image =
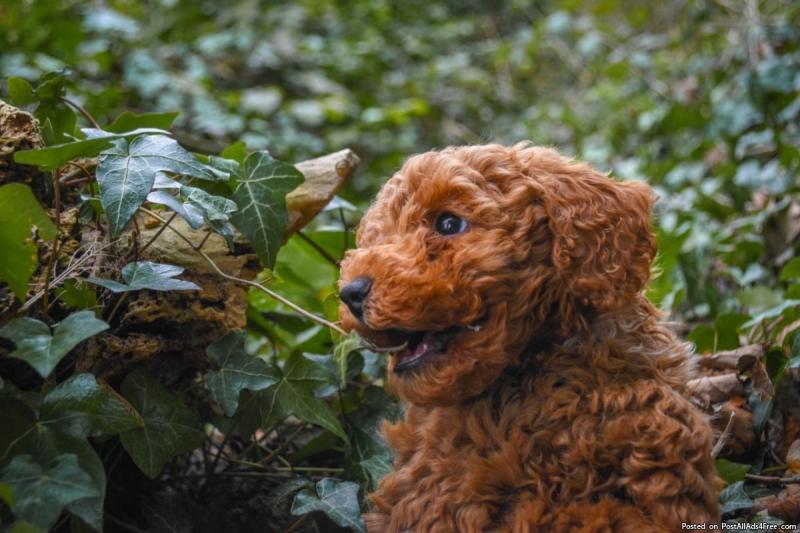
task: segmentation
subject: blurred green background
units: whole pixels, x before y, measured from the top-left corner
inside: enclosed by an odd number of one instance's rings
[[[0,73],[34,79],[43,71],[69,69],[74,86],[69,92],[105,124],[123,111],[181,111],[176,135],[188,148],[213,153],[242,138],[250,149],[269,149],[276,157],[295,161],[351,146],[364,162],[343,196],[362,207],[408,154],[446,145],[493,141],[509,143],[524,139],[555,146],[625,179],[644,179],[659,188],[663,276],[653,285],[653,296],[668,308],[680,307],[691,318],[710,318],[740,305],[736,295],[762,282],[772,286],[779,268],[791,258],[798,227],[786,218],[797,186],[799,97],[798,3],[787,1],[512,1],[481,2],[381,1],[217,2],[185,0],[83,2],[10,0],[0,6]],[[773,287],[755,295],[754,310],[778,299]]]
[[[123,112],[181,111],[173,133],[187,149],[212,154],[241,139],[250,150],[266,149],[282,160],[299,161],[350,146],[362,159],[360,170],[341,195],[358,209],[345,215],[350,227],[384,181],[410,154],[448,145],[527,140],[556,147],[622,179],[647,180],[660,193],[655,222],[659,238],[658,274],[648,292],[703,353],[758,343],[766,347],[769,374],[778,384],[785,368],[800,366],[800,261],[794,257],[800,244],[800,3],[787,0],[674,0],[658,2],[623,0],[460,1],[304,0],[294,2],[171,0],[130,1],[4,0],[0,6],[0,86],[12,75],[34,80],[46,71],[68,71],[68,96],[89,110],[104,125]],[[324,300],[334,292],[337,270],[303,241],[295,237],[279,253],[276,287],[308,309],[324,312]],[[318,354],[330,348],[328,337],[318,329],[291,323],[279,332],[287,346]],[[341,222],[333,210],[320,216],[306,233],[334,255],[341,252]],[[254,330],[274,328],[263,315],[277,307],[272,301],[253,293],[249,315]],[[761,430],[772,404],[758,413]],[[365,355],[366,371],[375,360]]]

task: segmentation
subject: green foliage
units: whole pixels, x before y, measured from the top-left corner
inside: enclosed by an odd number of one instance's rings
[[[684,324],[700,355],[756,343],[766,348],[769,383],[748,401],[759,437],[775,410],[793,412],[783,382],[800,363],[800,264],[797,260],[800,151],[799,6],[782,0],[758,1],[756,16],[735,2],[644,2],[502,1],[491,6],[410,2],[205,3],[177,0],[146,7],[118,0],[87,8],[79,2],[10,0],[0,12],[0,72],[10,102],[36,114],[47,147],[15,152],[15,163],[35,165],[59,178],[99,156],[95,183],[62,186],[62,215],[80,197],[79,223],[126,239],[141,206],[223,236],[231,247],[250,247],[269,271],[268,287],[308,310],[336,321],[336,264],[353,242],[352,227],[382,182],[408,154],[453,144],[526,140],[553,145],[623,179],[646,179],[660,194],[654,222],[659,241],[658,274],[647,293],[675,322]],[[248,331],[225,336],[207,348],[212,367],[178,394],[166,375],[156,380],[137,370],[122,383],[122,398],[101,381],[72,369],[76,345],[107,327],[126,328],[114,306],[120,295],[97,291],[82,276],[53,283],[50,316],[29,305],[24,316],[3,318],[2,335],[14,341],[13,358],[0,361],[0,469],[21,457],[43,473],[74,457],[87,491],[79,500],[55,501],[39,521],[62,509],[98,531],[102,528],[106,477],[118,455],[95,452],[120,443],[147,476],[180,474],[184,452],[212,453],[214,467],[235,475],[238,467],[269,459],[255,470],[292,467],[331,468],[344,480],[304,487],[292,509],[297,514],[319,509],[338,524],[359,529],[358,504],[392,465],[392,455],[377,433],[378,421],[397,415],[397,406],[382,389],[384,357],[361,349],[355,337],[337,338],[260,292],[248,294]],[[0,185],[0,277],[21,303],[44,287],[35,271],[57,229],[27,184]],[[303,178],[290,163],[347,146],[354,148],[365,162],[359,173],[303,233],[284,242],[287,219],[285,197]],[[89,280],[112,291],[199,289],[195,284],[177,279],[179,267],[137,261],[132,254],[117,278]],[[762,439],[750,457],[716,463],[729,485],[721,498],[731,517],[753,503],[742,482],[747,469],[758,474],[769,444]],[[11,486],[0,480],[0,496],[17,519],[16,529],[39,526]],[[85,324],[61,332],[74,310],[84,310]],[[14,359],[31,362],[35,375]],[[89,123],[80,105],[102,126]],[[224,432],[228,446],[214,439]]]
[[[121,433],[120,438],[123,445],[139,468],[150,477],[157,476],[167,461],[178,454],[190,451],[198,447],[202,439],[200,424],[195,414],[159,382],[142,371],[135,371],[128,376],[122,385],[121,389],[124,396],[139,412],[143,421],[142,427],[130,429]]]
[[[274,264],[288,221],[288,217],[285,206],[285,196],[299,185],[303,179],[302,174],[291,165],[275,160],[265,152],[258,152],[249,156],[241,166],[233,167],[230,172],[236,183],[232,198],[239,209],[233,214],[232,222],[251,243],[263,264],[271,268]]]
[[[310,423],[321,426],[343,439],[348,440],[344,430],[335,415],[324,401],[316,397],[315,393],[317,389],[329,384],[332,379],[332,374],[322,366],[315,364],[297,351],[289,356],[277,382],[257,395],[257,408],[262,427],[269,427],[291,415]]]
[[[30,455],[20,455],[14,458],[0,474],[0,479],[11,488],[16,497],[13,510],[18,517],[44,529],[49,528],[59,516],[64,506],[81,499],[98,495],[91,488],[91,479],[80,467],[77,457],[72,454],[64,454],[55,458],[53,464],[43,467],[36,463]]]
[[[92,311],[80,311],[70,315],[57,325],[51,334],[50,327],[43,322],[29,317],[22,317],[13,320],[0,329],[0,336],[10,339],[15,343],[17,348],[10,356],[26,361],[43,377],[48,377],[59,361],[81,342],[108,328],[108,324],[96,318]]]
[[[723,514],[728,514],[740,509],[746,509],[752,507],[753,501],[751,497],[745,492],[743,481],[738,481],[727,486],[722,492],[720,496],[720,501],[722,505],[721,510]]]
[[[93,375],[84,373],[76,375],[60,384],[45,396],[40,409],[40,421],[55,429],[76,437],[112,435],[144,425],[141,415],[110,387],[102,383],[98,383]]]
[[[358,484],[329,478],[325,478],[317,482],[313,490],[306,488],[299,492],[292,506],[291,512],[295,515],[301,515],[315,511],[322,511],[341,527],[346,527],[358,532],[365,533],[366,528],[361,517],[358,496]]]
[[[206,373],[204,377],[205,382],[214,397],[223,408],[227,416],[233,416],[239,406],[239,396],[242,390],[260,391],[274,384],[280,379],[280,375],[264,361],[258,357],[247,354],[245,347],[246,334],[242,333],[231,333],[207,347],[208,357],[219,365],[219,370]]]
[[[140,261],[127,264],[120,271],[125,284],[109,280],[94,278],[86,278],[87,282],[102,286],[115,293],[134,291],[145,289],[160,291],[191,290],[202,290],[199,286],[192,282],[174,278],[183,273],[184,268],[173,265],[163,264],[146,261]]]
[[[27,284],[37,265],[37,249],[31,236],[35,230],[42,239],[54,239],[56,228],[41,207],[28,186],[21,184],[8,184],[0,187],[0,247],[3,251],[3,259],[0,263],[0,280],[8,284],[20,300],[24,299],[28,289]]]
[[[100,189],[101,201],[110,223],[113,237],[118,235],[145,200],[153,187],[157,172],[166,171],[189,176],[211,179],[211,173],[174,140],[164,135],[147,135],[138,137],[129,143],[125,138],[115,141],[113,148],[101,152],[97,168],[97,179]]]
[[[750,470],[751,466],[749,465],[737,463],[724,459],[718,459],[716,462],[717,471],[720,477],[729,485],[739,482],[744,480],[747,473]]]

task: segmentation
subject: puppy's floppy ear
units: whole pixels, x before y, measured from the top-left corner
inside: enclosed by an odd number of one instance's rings
[[[543,200],[553,238],[552,258],[556,276],[565,291],[561,296],[562,305],[605,311],[621,307],[644,288],[650,276],[651,263],[656,253],[656,242],[648,220],[656,196],[647,184],[639,182],[617,182],[586,165],[572,163],[550,150],[543,150],[533,161],[532,176],[543,185]]]

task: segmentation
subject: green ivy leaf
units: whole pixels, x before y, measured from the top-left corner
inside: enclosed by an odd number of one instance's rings
[[[66,505],[82,499],[99,495],[92,486],[92,479],[80,466],[77,456],[73,454],[65,454],[57,456],[52,463],[45,468],[36,463],[31,455],[26,454],[15,457],[0,474],[0,480],[11,487],[15,496],[14,514],[32,524],[45,529],[51,527]]]
[[[13,491],[9,485],[0,482],[0,500],[6,503],[9,507],[13,507],[14,503]]]
[[[72,314],[57,325],[51,334],[50,328],[44,322],[28,317],[23,317],[13,320],[0,329],[0,336],[10,339],[16,344],[17,348],[10,356],[27,361],[44,378],[48,377],[59,361],[76,346],[81,342],[110,327],[104,321],[97,319],[92,311],[81,311]]]
[[[146,289],[160,291],[189,290],[202,290],[199,286],[192,282],[174,278],[184,272],[183,267],[146,261],[128,263],[122,270],[122,278],[127,283],[121,283],[111,280],[95,278],[87,278],[86,281],[99,285],[116,293],[134,291]]]
[[[19,399],[6,397],[1,400],[0,417],[0,465],[12,457],[27,453],[33,455],[36,461],[42,464],[48,464],[53,458],[63,454],[74,454],[78,458],[81,468],[88,473],[91,479],[89,486],[96,495],[88,497],[69,503],[67,509],[98,531],[102,531],[106,479],[103,464],[92,447],[85,438],[76,438],[61,432],[47,423],[40,423],[29,406]]]
[[[157,128],[163,130],[169,130],[174,122],[181,113],[177,111],[171,112],[157,112],[136,114],[129,111],[125,111],[114,120],[111,125],[105,128],[108,132],[120,133],[133,130],[140,128]]]
[[[84,373],[73,376],[50,391],[43,400],[40,411],[40,422],[76,437],[111,435],[127,430],[144,426],[144,422],[135,409],[112,389],[103,383],[98,383],[93,375]]]
[[[272,269],[288,223],[288,215],[285,204],[285,196],[303,182],[303,176],[293,165],[275,160],[267,152],[257,152],[250,155],[236,172],[236,186],[232,197],[239,209],[231,218],[234,225],[250,242],[262,263]]]
[[[295,352],[288,358],[279,381],[266,390],[259,393],[259,409],[263,427],[268,427],[274,423],[287,417],[293,415],[307,422],[318,425],[347,440],[347,436],[336,417],[325,401],[314,396],[316,389],[329,383],[328,369],[322,368],[307,359],[299,352]]]
[[[41,238],[51,240],[57,235],[55,226],[44,211],[28,186],[23,184],[14,183],[0,186],[0,248],[2,255],[0,262],[0,280],[8,284],[20,301],[24,299],[28,289],[28,282],[38,263],[36,246],[31,240],[32,229],[36,227]]]
[[[700,324],[693,329],[687,336],[688,340],[694,343],[698,352],[702,353],[714,351],[716,343],[716,333],[714,328],[705,324]]]
[[[349,421],[348,428],[350,440],[350,445],[346,450],[345,470],[347,479],[355,481],[366,491],[373,490],[377,485],[380,479],[393,469],[393,453],[381,436],[379,430],[379,423],[386,419],[393,419],[400,415],[398,406],[386,392],[380,387],[371,386],[365,389],[363,397],[359,397],[354,401],[358,406],[357,410],[348,414]]]
[[[25,79],[17,77],[9,77],[7,86],[11,103],[17,106],[21,106],[30,104],[36,102],[37,100],[34,90],[30,83]]]
[[[334,349],[334,357],[337,367],[340,387],[344,387],[347,380],[347,367],[348,355],[352,352],[358,350],[361,346],[361,340],[356,332],[352,332],[339,339]]]
[[[239,163],[243,163],[247,156],[247,150],[246,143],[242,140],[238,140],[228,146],[220,152],[220,157],[223,158],[233,160]]]
[[[753,501],[750,497],[744,490],[744,481],[739,481],[727,486],[720,494],[721,511],[723,515],[738,510],[752,507]]]
[[[358,498],[358,485],[352,482],[339,480],[331,478],[325,478],[317,482],[315,490],[303,489],[297,494],[290,512],[297,517],[315,511],[320,511],[324,513],[339,526],[349,528],[355,531],[366,533],[366,528],[361,516]]]
[[[219,370],[206,373],[204,377],[205,382],[215,398],[222,406],[227,416],[233,416],[238,406],[240,393],[245,389],[256,391],[265,389],[277,382],[281,378],[274,369],[259,357],[249,355],[245,349],[246,334],[242,332],[232,332],[209,346],[206,351],[210,359],[214,361],[220,366]]]
[[[188,205],[184,203],[177,197],[164,190],[159,189],[151,192],[147,195],[147,201],[153,203],[163,205],[171,209],[185,220],[192,229],[199,229],[203,224],[204,220],[203,213],[193,206]]]
[[[793,279],[800,279],[800,257],[797,257],[790,260],[782,269],[779,277],[780,281],[787,281]]]
[[[113,144],[114,140],[146,134],[163,134],[168,132],[159,129],[147,128],[124,132],[117,134],[95,129],[88,128],[83,130],[89,137],[82,140],[53,145],[38,149],[15,151],[14,158],[16,163],[38,166],[46,170],[54,170],[67,162],[77,158],[84,158],[95,157]]]
[[[221,196],[210,194],[203,190],[198,188],[186,186],[181,186],[181,193],[185,199],[185,203],[193,207],[202,212],[205,218],[209,223],[217,221],[221,222],[225,222],[229,220],[231,214],[238,209],[236,203],[229,199]]]
[[[715,349],[716,351],[723,350],[729,350],[737,348],[740,346],[738,330],[751,317],[741,313],[730,312],[718,315],[715,320],[715,327],[717,338]]]
[[[127,376],[122,386],[122,393],[139,412],[144,420],[144,426],[121,433],[121,442],[139,468],[149,477],[154,478],[159,474],[166,462],[176,455],[194,450],[202,443],[202,436],[200,423],[195,415],[168,390],[156,380],[141,370],[137,370]]]
[[[146,135],[135,138],[130,144],[126,139],[118,139],[112,148],[101,153],[96,172],[97,179],[100,187],[101,201],[108,217],[113,237],[117,236],[145,200],[153,185],[157,171],[166,171],[184,175],[208,179],[215,179],[213,175],[198,161],[172,138],[164,135]]]
[[[67,306],[78,309],[92,309],[97,307],[97,297],[94,289],[88,286],[79,279],[67,279],[62,286],[56,289],[57,298],[63,302]]]
[[[716,459],[716,465],[717,471],[721,478],[729,485],[744,480],[747,473],[751,467],[750,465],[737,463],[724,459]]]

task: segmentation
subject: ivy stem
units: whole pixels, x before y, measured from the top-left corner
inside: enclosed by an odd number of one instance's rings
[[[79,112],[91,123],[94,128],[98,129],[102,129],[98,122],[95,119],[84,107],[70,99],[64,96],[59,98],[65,103],[69,105]]]
[[[173,212],[173,213],[159,229],[139,250],[140,254],[144,252],[167,228],[177,216],[177,213]]]
[[[315,314],[310,312],[260,283],[231,275],[223,271],[210,256],[204,252],[180,231],[169,225],[169,229],[185,242],[208,263],[217,274],[226,279],[258,289],[277,301],[285,305],[302,316],[318,324],[331,329],[342,335],[346,335],[348,333],[337,325]],[[143,212],[158,220],[163,224],[167,224],[167,220],[162,217],[158,214],[144,207],[139,207]]]
[[[339,262],[317,243],[301,231],[297,231],[297,236],[306,242],[326,260],[333,265],[338,268],[339,266]]]

